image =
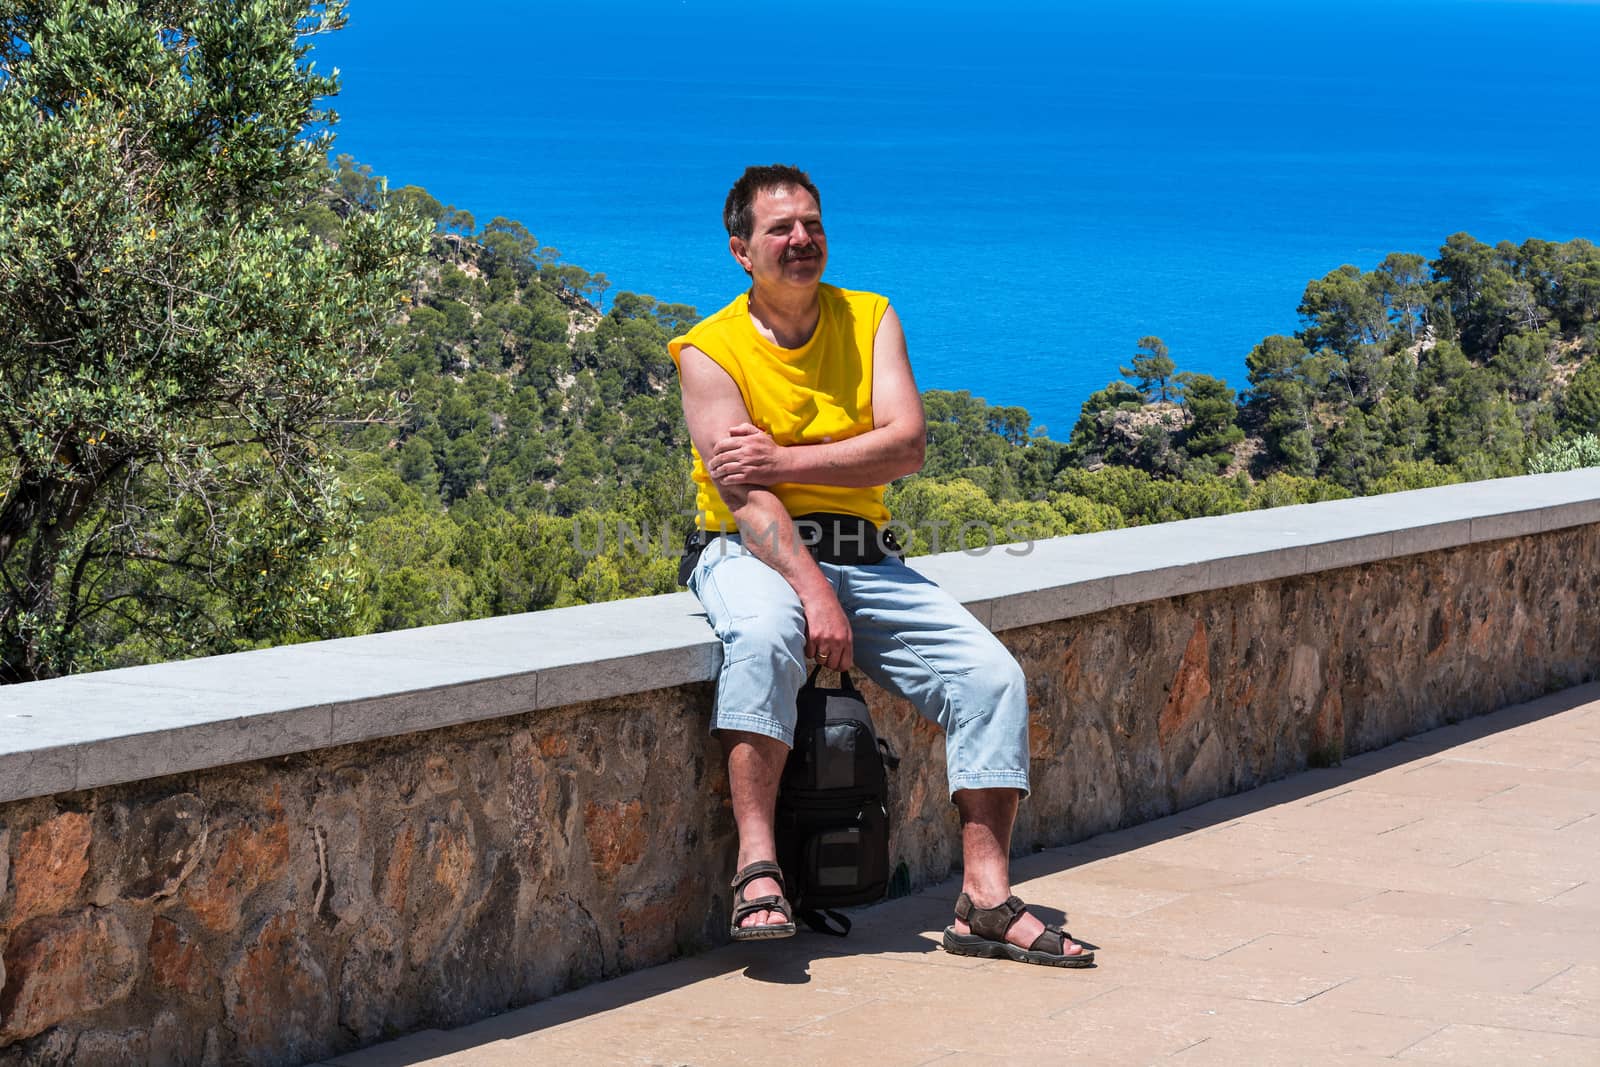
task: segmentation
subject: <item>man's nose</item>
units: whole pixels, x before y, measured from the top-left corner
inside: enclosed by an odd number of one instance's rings
[[[790,243],[803,246],[812,243],[812,238],[804,223],[797,219],[791,231],[790,238]]]

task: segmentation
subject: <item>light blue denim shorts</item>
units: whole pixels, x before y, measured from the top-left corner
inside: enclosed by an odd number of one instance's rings
[[[949,790],[1004,787],[1028,791],[1028,715],[1025,677],[1009,650],[954,598],[895,557],[867,566],[820,565],[852,624],[855,665],[873,681],[906,699],[945,733]],[[737,535],[726,535],[704,548],[689,581],[724,649],[711,730],[749,731],[793,744],[797,692],[806,678],[804,613],[797,594],[780,574],[745,550]]]

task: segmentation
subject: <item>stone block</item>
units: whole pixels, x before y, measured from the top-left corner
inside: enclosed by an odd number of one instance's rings
[[[1527,536],[1541,532],[1548,516],[1546,509],[1531,508],[1506,512],[1501,514],[1474,517],[1470,523],[1471,531],[1470,536],[1473,543]]]
[[[1197,619],[1176,674],[1173,678],[1158,720],[1158,736],[1163,748],[1180,731],[1189,725],[1205,709],[1212,694],[1210,656],[1207,630],[1203,620]]]
[[[289,827],[281,807],[268,811],[259,823],[249,818],[234,820],[214,829],[210,835],[215,845],[208,844],[206,856],[197,872],[185,881],[177,897],[204,927],[215,932],[223,932],[236,928],[244,915],[249,898],[263,887],[286,875],[289,862]]]
[[[78,769],[80,788],[148,779],[168,774],[254,760],[324,747],[329,743],[331,711],[325,706],[243,716],[220,711],[214,705],[230,698],[213,696],[196,707],[153,709],[136,719],[145,730],[119,733],[79,746]]]
[[[224,1012],[239,1055],[253,1063],[291,1065],[319,1059],[331,1052],[335,1044],[330,1026],[334,1016],[327,976],[300,927],[297,913],[290,911],[271,916],[258,925],[229,964],[224,976]]]
[[[643,805],[638,799],[621,802],[606,803],[591,801],[584,807],[584,825],[591,860],[601,881],[605,883],[615,883],[623,867],[638,862],[644,852],[647,839],[645,831]]]
[[[1130,605],[1156,600],[1163,600],[1212,589],[1211,562],[1195,562],[1149,568],[1117,574],[1112,579],[1112,605],[1117,606]]]
[[[76,900],[89,870],[89,847],[92,834],[90,817],[85,813],[68,811],[58,814],[19,834],[14,861],[15,890],[9,914],[2,912],[5,926],[16,928],[35,916],[56,914],[68,909]]]
[[[1210,563],[1208,576],[1209,588],[1225,588],[1296,576],[1307,572],[1308,547],[1303,544],[1266,551],[1243,551],[1235,555],[1221,555]]]
[[[1471,543],[1473,539],[1471,534],[1472,520],[1467,518],[1459,518],[1438,522],[1404,527],[1393,531],[1391,549],[1394,556],[1399,557],[1446,550]]]
[[[33,747],[23,750],[4,750],[5,738],[0,735],[0,802],[72,791],[77,784],[77,749],[70,745],[55,747]],[[30,746],[41,743],[36,737],[26,741]]]
[[[4,949],[6,984],[0,992],[0,1047],[124,999],[133,989],[137,975],[137,948],[121,921],[110,911],[92,908],[69,915],[53,915],[36,918],[13,931]]]
[[[152,1062],[150,1033],[139,1029],[120,1030],[92,1030],[78,1035],[73,1047],[72,1062],[95,1065],[99,1067],[145,1067]]]
[[[158,987],[187,995],[197,995],[207,990],[215,978],[211,965],[193,936],[171,919],[158,915],[153,919],[146,953],[150,974]]]
[[[1387,532],[1363,535],[1345,539],[1314,543],[1307,546],[1305,565],[1308,573],[1359,565],[1389,558],[1396,554],[1393,549],[1393,533]]]
[[[536,694],[537,678],[531,671],[497,677],[443,685],[339,704],[332,709],[331,732],[332,744],[345,744],[403,733],[421,731],[530,711],[537,706]]]
[[[207,842],[208,822],[202,801],[192,793],[177,793],[149,803],[112,803],[97,812],[100,886],[96,894],[96,902],[105,905],[119,898],[141,903],[173,895],[197,865]]]
[[[1114,603],[1113,579],[1104,577],[1083,580],[1068,584],[1016,593],[990,601],[990,617],[985,622],[991,630],[1000,631],[1086,615],[1105,610]]]
[[[591,661],[546,667],[539,672],[538,708],[553,708],[588,701],[671,687],[714,678],[721,663],[722,647],[707,626],[705,642],[685,648],[672,648],[609,659],[596,658]],[[598,652],[605,645],[595,643],[590,646]]]

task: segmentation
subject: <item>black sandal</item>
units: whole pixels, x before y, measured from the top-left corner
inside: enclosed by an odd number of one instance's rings
[[[1095,952],[1079,947],[1079,952],[1067,954],[1064,950],[1072,935],[1060,927],[1048,925],[1027,949],[1006,942],[1006,932],[1027,912],[1024,903],[1014,895],[998,906],[991,908],[978,908],[964,891],[959,897],[955,909],[956,917],[969,925],[970,933],[960,935],[953,926],[947,928],[943,937],[943,948],[952,954],[1012,960],[1025,963],[1068,968],[1086,967],[1093,964]]]
[[[730,938],[736,941],[786,938],[794,935],[796,931],[791,905],[783,895],[767,895],[746,900],[743,896],[743,889],[752,881],[762,877],[773,877],[782,888],[784,881],[781,869],[775,861],[757,861],[738,871],[731,884],[734,904],[730,925]],[[769,923],[746,927],[740,925],[743,918],[761,911],[779,912],[788,921],[781,923]]]

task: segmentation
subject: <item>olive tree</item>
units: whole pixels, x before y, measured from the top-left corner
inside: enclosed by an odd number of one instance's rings
[[[352,511],[334,457],[340,424],[390,416],[387,403],[364,388],[384,356],[396,311],[431,227],[378,201],[347,212],[333,235],[314,236],[304,221],[326,178],[333,115],[318,105],[337,85],[309,61],[310,40],[343,24],[342,4],[301,0],[19,0],[0,16],[0,682],[38,679],[89,667],[210,653],[352,631],[360,625],[359,572],[346,561]]]

